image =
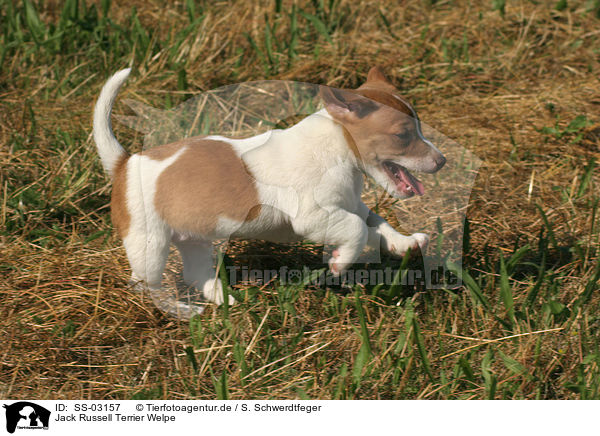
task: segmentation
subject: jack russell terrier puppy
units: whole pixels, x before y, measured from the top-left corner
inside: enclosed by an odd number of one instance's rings
[[[360,201],[364,174],[369,175],[391,195],[402,199],[424,194],[424,185],[408,171],[434,173],[444,166],[446,159],[434,145],[423,137],[416,112],[378,68],[374,67],[368,73],[367,81],[355,90],[343,90],[320,86],[320,94],[326,107],[285,130],[275,129],[247,139],[232,139],[220,136],[191,137],[129,155],[113,135],[110,118],[113,104],[119,89],[130,73],[130,69],[119,71],[106,82],[95,105],[93,134],[104,169],[113,180],[111,207],[113,224],[123,241],[132,270],[132,281],[151,291],[159,291],[171,242],[177,246],[183,261],[183,277],[186,284],[195,286],[208,301],[220,304],[224,301],[222,282],[215,275],[212,240],[229,238],[260,239],[276,242],[297,241],[303,239],[336,246],[328,266],[333,274],[339,274],[355,261],[367,244],[395,256],[403,256],[407,250],[425,249],[429,239],[425,233],[402,235]]]

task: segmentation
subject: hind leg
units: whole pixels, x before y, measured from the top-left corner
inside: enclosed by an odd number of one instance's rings
[[[180,318],[189,318],[196,313],[201,313],[201,309],[191,309],[186,305],[182,305],[178,300],[176,292],[161,288],[162,278],[168,256],[171,237],[171,231],[160,219],[151,213],[144,213],[144,215],[132,215],[131,225],[128,233],[123,240],[132,272],[132,281],[136,290],[146,293],[152,300],[156,307],[165,312]]]
[[[161,289],[162,274],[165,267],[169,251],[169,242],[170,238],[166,229],[157,228],[159,229],[152,229],[152,233],[140,232],[130,232],[123,240],[127,255],[132,271],[132,281],[139,290],[140,287],[149,289],[151,292]]]
[[[184,282],[189,285],[193,286],[202,291],[202,294],[205,299],[218,305],[224,303],[223,287],[221,280],[216,277],[214,266],[213,254],[214,250],[211,241],[181,241],[175,240],[175,244],[180,252],[183,262],[183,272]],[[229,295],[229,304],[233,304],[236,301]]]
[[[162,311],[181,319],[187,320],[196,315],[202,313],[204,308],[181,300],[177,294],[176,290],[165,289],[161,288],[162,276],[169,253],[170,231],[153,232],[149,238],[141,235],[128,235],[124,240],[126,249],[132,269],[132,281],[138,290],[147,291],[155,306]]]

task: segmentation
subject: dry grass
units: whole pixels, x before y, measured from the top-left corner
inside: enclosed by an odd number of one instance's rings
[[[589,170],[590,182],[585,184],[586,164],[600,157],[600,56],[598,2],[569,2],[566,10],[555,10],[556,2],[507,1],[504,12],[467,1],[409,2],[340,1],[319,9],[317,1],[303,4],[260,2],[197,3],[192,13],[188,2],[134,1],[111,6],[109,24],[80,9],[65,33],[71,40],[57,49],[47,33],[65,14],[55,1],[38,9],[44,28],[23,24],[23,35],[16,35],[9,19],[25,6],[19,2],[0,0],[0,221],[0,329],[5,345],[0,355],[0,396],[7,398],[346,398],[600,398],[600,321],[598,289],[598,170]],[[475,298],[473,286],[453,291],[410,292],[395,306],[367,289],[358,296],[338,289],[302,289],[292,286],[238,286],[235,291],[243,303],[224,311],[212,307],[188,324],[164,316],[127,287],[127,263],[118,239],[111,233],[107,207],[110,189],[104,177],[90,137],[92,105],[106,76],[131,62],[136,70],[119,97],[140,100],[161,109],[172,107],[193,94],[227,84],[251,80],[286,79],[349,87],[360,85],[371,65],[379,64],[416,105],[423,120],[478,155],[484,163],[477,176],[468,211],[471,247],[464,260],[465,269],[490,303],[488,308]],[[314,247],[299,245],[289,247],[237,244],[228,253],[232,261],[255,265],[315,265]],[[528,242],[532,247],[508,273],[514,314],[508,309],[499,256],[509,257]],[[116,134],[131,151],[141,149],[142,137],[116,123]],[[576,116],[586,116],[587,125],[564,131]],[[542,256],[546,266],[536,291]],[[319,18],[322,28],[299,12]],[[132,19],[131,4],[137,5],[137,19]],[[128,113],[121,102],[115,112]],[[299,23],[294,31],[292,12]]]

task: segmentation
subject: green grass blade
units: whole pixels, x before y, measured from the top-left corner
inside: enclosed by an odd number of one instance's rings
[[[467,359],[463,356],[462,355],[459,359],[458,364],[466,378],[471,382],[475,382],[475,379],[474,372],[469,363]]]
[[[32,3],[28,0],[24,0],[24,4],[25,22],[35,42],[39,45],[43,43],[45,32],[46,34],[46,28],[44,24],[41,20],[35,8]]]
[[[364,309],[360,300],[360,295],[357,288],[355,295],[355,306],[358,314],[361,333],[361,346],[355,360],[352,375],[354,383],[358,385],[362,378],[363,370],[371,360],[372,356],[372,352]]]
[[[189,21],[191,24],[195,19],[196,15],[195,6],[195,1],[193,0],[185,0],[185,6]]]
[[[421,332],[416,317],[413,312],[412,325],[413,323],[413,338],[416,344],[419,355],[423,364],[423,367],[427,375],[432,383],[436,383],[432,372]]]
[[[593,172],[596,166],[595,158],[592,157],[589,161],[587,165],[584,170],[584,173],[581,179],[578,190],[576,196],[578,198],[582,197],[585,193],[588,188],[592,179]]]
[[[470,250],[470,241],[471,243],[470,234],[470,222],[469,220],[466,216],[464,220],[463,233],[463,247],[462,245],[463,252],[463,256],[469,255],[468,254]]]
[[[598,281],[600,278],[600,261],[596,265],[594,272],[588,281],[583,291],[577,299],[574,305],[574,313],[576,313],[578,309],[585,305],[590,299],[592,295],[595,291],[599,289]]]
[[[386,304],[391,304],[394,298],[401,297],[403,287],[402,282],[407,273],[407,266],[411,256],[411,252],[410,247],[405,254],[399,267],[394,277],[390,286],[388,294],[386,298]]]
[[[383,23],[386,30],[394,39],[398,39],[398,38],[391,29],[391,26],[389,21],[387,17],[381,10],[382,9],[378,9],[378,14],[380,18]]]
[[[195,373],[198,371],[199,366],[192,346],[186,346],[185,351],[187,359],[190,363]]]
[[[348,366],[345,362],[341,367],[340,371],[337,377],[337,381],[335,391],[333,397],[334,400],[343,399],[343,394],[345,390],[346,378],[348,371]]]
[[[512,372],[517,375],[521,375],[527,372],[526,368],[520,363],[514,359],[508,356],[498,349],[497,351],[500,357],[507,369],[508,369]]]
[[[482,374],[484,381],[487,399],[493,399],[495,395],[497,383],[497,377],[493,374],[492,369],[492,362],[494,358],[494,354],[492,348],[489,348],[482,360],[481,364]]]
[[[483,294],[480,287],[475,281],[469,274],[469,273],[452,262],[447,260],[447,268],[459,278],[467,288],[470,292],[472,296],[474,301],[482,305],[486,310],[491,311],[491,307],[488,300]]]
[[[327,26],[317,17],[311,14],[307,13],[303,11],[299,11],[301,15],[310,22],[317,32],[325,38],[329,43],[334,43],[327,29]]]
[[[500,259],[500,295],[504,306],[507,312],[510,321],[513,325],[515,321],[514,314],[514,302],[512,288],[510,285],[509,280],[508,274],[505,262],[503,257],[501,254]]]
[[[539,268],[538,278],[537,278],[536,282],[532,288],[527,295],[526,304],[527,307],[531,308],[536,299],[545,277],[546,271],[546,252],[543,250],[541,264]]]
[[[257,56],[261,62],[263,66],[263,68],[267,73],[269,70],[269,64],[263,52],[258,46],[250,34],[246,32],[244,35],[252,48],[256,53]]]
[[[359,385],[362,379],[363,370],[367,364],[371,361],[371,354],[367,345],[363,342],[356,356],[353,367],[352,374],[353,381],[355,385]]]
[[[289,15],[290,23],[290,28],[289,33],[290,37],[287,48],[288,53],[288,57],[290,61],[298,57],[297,51],[298,35],[297,9],[296,4],[292,5],[292,10]]]
[[[550,239],[550,241],[554,247],[554,248],[558,248],[558,246],[554,231],[551,225],[550,224],[546,214],[543,210],[540,205],[536,203],[536,207],[539,211],[541,215],[543,221],[546,227],[548,232],[548,236]]]
[[[249,369],[246,361],[245,352],[245,348],[238,342],[236,342],[233,347],[233,355],[236,362],[239,368],[240,372],[240,379],[243,385],[245,382],[244,378],[249,374]]]
[[[214,384],[217,397],[217,400],[228,400],[230,396],[229,393],[228,386],[227,375],[224,369],[219,379],[214,379]]]
[[[273,46],[273,33],[271,28],[267,17],[265,17],[265,49],[269,63],[273,68],[275,65],[275,60]]]
[[[526,245],[518,249],[514,252],[510,258],[506,263],[506,269],[508,272],[508,274],[512,274],[514,272],[515,268],[523,257],[528,254],[531,250],[530,244],[526,244]]]
[[[369,333],[366,321],[366,316],[360,299],[360,295],[357,289],[355,293],[355,305],[358,314],[361,331],[361,338],[363,343],[366,347],[367,351],[371,354],[372,350],[370,342]]]

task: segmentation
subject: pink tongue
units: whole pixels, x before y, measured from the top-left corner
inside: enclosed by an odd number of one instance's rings
[[[415,194],[422,196],[425,192],[423,184],[415,177],[403,169],[399,171],[403,181],[410,186]]]

